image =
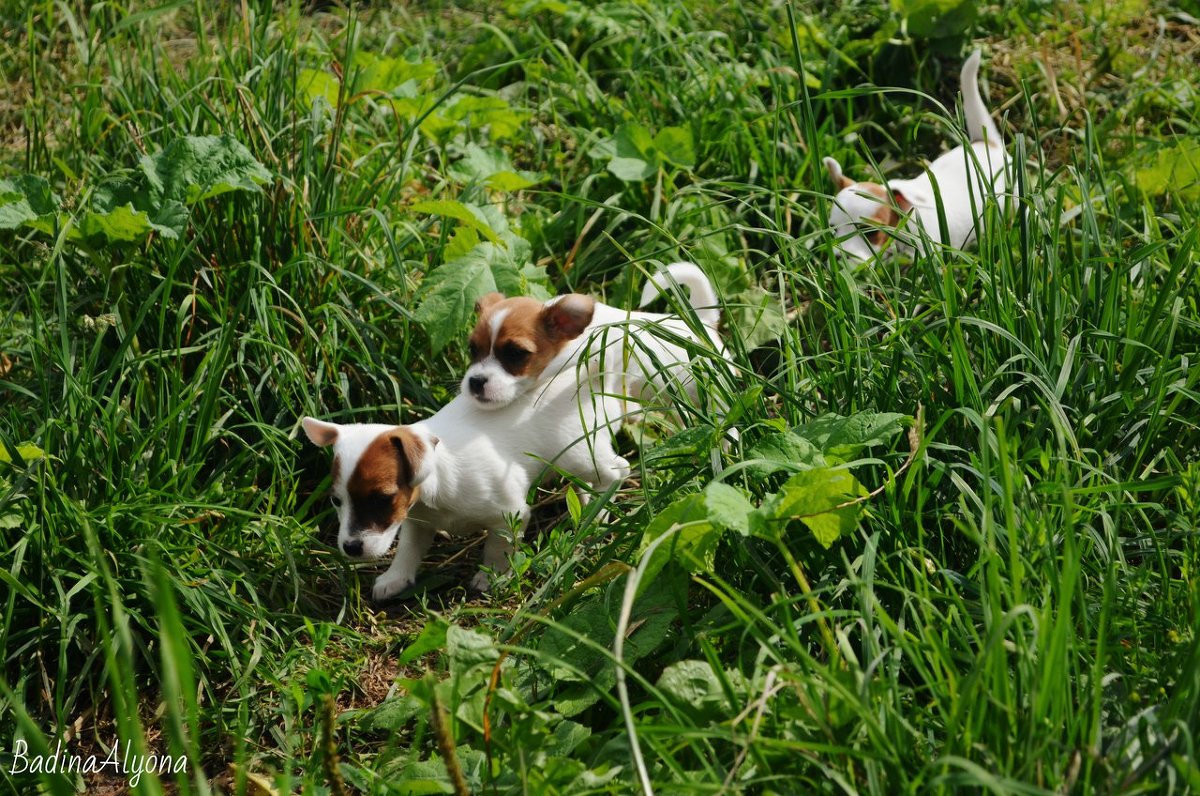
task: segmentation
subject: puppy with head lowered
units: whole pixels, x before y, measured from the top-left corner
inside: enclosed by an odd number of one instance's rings
[[[960,81],[970,146],[961,145],[936,158],[923,173],[915,178],[890,180],[884,184],[853,180],[845,176],[839,163],[831,157],[823,160],[838,190],[828,218],[837,237],[836,250],[841,256],[854,261],[866,261],[892,237],[891,231],[903,224],[912,236],[961,249],[975,239],[977,221],[989,199],[995,196],[1004,208],[1008,157],[1000,135],[981,97],[977,81],[981,52],[977,49],[961,68]],[[897,238],[892,241],[892,250],[912,251],[912,246]],[[939,207],[945,217],[947,238],[942,240]]]
[[[567,294],[542,302],[526,297],[505,298],[499,292],[486,295],[476,304],[480,316],[468,342],[471,361],[462,381],[462,391],[479,409],[492,410],[502,408],[561,374],[572,373],[579,384],[589,383],[604,393],[629,398],[639,403],[660,402],[670,386],[682,387],[694,402],[698,396],[687,347],[701,346],[725,359],[726,350],[717,332],[719,310],[716,294],[702,271],[692,263],[675,263],[652,276],[641,297],[643,306],[673,282],[690,290],[690,302],[701,325],[703,339],[679,316],[617,309],[580,294]]]
[[[374,584],[373,598],[382,601],[414,584],[417,570],[438,529],[457,534],[487,530],[482,564],[499,573],[507,571],[513,546],[510,534],[522,532],[529,518],[528,491],[547,467],[546,462],[602,490],[628,477],[630,465],[613,451],[611,427],[605,417],[616,417],[619,409],[604,405],[608,397],[582,395],[572,378],[562,378],[548,385],[546,389],[494,412],[479,412],[472,399],[460,394],[431,418],[411,425],[334,424],[307,417],[302,420],[305,433],[315,445],[334,447],[332,492],[339,519],[338,546],[350,558],[372,559],[384,556],[399,532],[397,547],[391,566]],[[480,571],[470,583],[481,592],[489,587],[488,573]]]

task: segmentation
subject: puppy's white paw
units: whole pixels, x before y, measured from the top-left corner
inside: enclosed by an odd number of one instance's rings
[[[481,570],[474,575],[470,582],[469,586],[470,590],[477,592],[486,593],[491,589],[491,579],[488,572]]]
[[[415,575],[404,573],[395,573],[388,571],[376,579],[372,592],[373,601],[383,601],[403,591],[413,585],[415,581]]]

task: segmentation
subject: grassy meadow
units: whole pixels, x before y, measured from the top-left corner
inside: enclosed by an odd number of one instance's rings
[[[0,1],[0,685],[0,781],[12,793],[434,794],[1200,793],[1200,11],[1191,3],[1150,0],[683,3],[514,0],[504,3],[29,2]],[[328,454],[305,441],[298,419],[407,423],[429,416],[457,392],[476,297],[491,290],[545,296],[574,290],[631,308],[649,271],[680,258],[699,263],[717,285],[736,374],[702,376],[705,395],[728,403],[742,440],[723,452],[721,417],[704,407],[680,406],[678,427],[662,412],[618,440],[635,473],[616,493],[581,505],[582,485],[550,479],[532,495],[536,516],[508,580],[484,597],[465,591],[482,549],[471,540],[437,540],[416,592],[378,606],[369,593],[383,563],[354,566],[336,551]],[[985,96],[1016,164],[1011,206],[987,206],[976,246],[848,266],[835,260],[825,221],[833,188],[820,160],[835,155],[850,174],[907,176],[959,140],[958,68],[980,46]],[[97,770],[49,771],[57,748]]]

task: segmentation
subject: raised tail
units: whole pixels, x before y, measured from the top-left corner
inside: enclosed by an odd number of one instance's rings
[[[968,134],[971,142],[984,141],[993,146],[1003,147],[1002,138],[980,94],[978,82],[978,74],[982,51],[976,49],[963,65],[960,77],[961,89]]]
[[[705,326],[714,329],[718,328],[720,315],[718,299],[709,280],[697,265],[687,262],[676,262],[651,275],[643,290],[639,306],[644,307],[652,301],[662,292],[669,289],[673,282],[690,290],[689,302],[695,311],[698,318]]]

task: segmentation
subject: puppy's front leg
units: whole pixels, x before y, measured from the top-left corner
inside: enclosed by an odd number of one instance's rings
[[[435,530],[431,525],[418,524],[407,518],[401,525],[395,556],[389,568],[375,581],[372,594],[374,601],[382,601],[412,586],[421,563],[432,542]]]

